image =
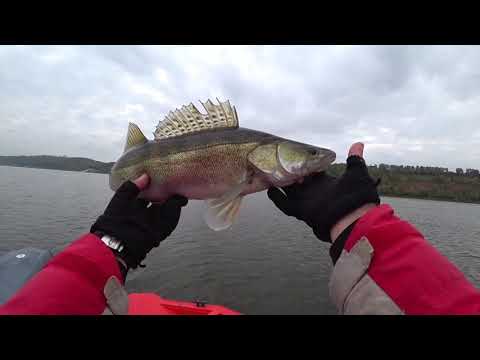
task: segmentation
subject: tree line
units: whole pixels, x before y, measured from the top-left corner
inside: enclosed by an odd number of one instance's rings
[[[381,164],[368,166],[369,173],[374,179],[381,178],[381,182],[378,188],[380,196],[390,196],[414,198],[452,201],[476,203],[480,203],[480,176],[477,169],[466,169],[466,171],[450,171],[446,168],[440,167],[418,166],[405,166]],[[345,170],[346,164],[333,164],[326,172],[339,177]]]
[[[422,166],[396,165],[392,165],[382,163],[378,165],[370,165],[369,168],[376,169],[382,172],[392,172],[408,174],[438,175],[447,175],[470,176],[480,176],[480,171],[477,169],[467,168],[465,171],[461,168],[456,168],[456,172],[451,172],[448,168],[442,167]]]

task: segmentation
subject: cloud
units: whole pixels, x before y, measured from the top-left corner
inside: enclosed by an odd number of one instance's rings
[[[0,51],[0,154],[51,154],[89,157],[110,162],[121,153],[128,121],[135,121],[150,137],[158,122],[169,111],[184,104],[210,98],[230,99],[237,107],[242,126],[256,129],[331,148],[337,152],[339,162],[344,160],[350,143],[363,140],[366,144],[365,155],[370,163],[418,164],[450,167],[480,167],[480,128],[478,120],[480,116],[480,48],[476,46],[1,46]]]

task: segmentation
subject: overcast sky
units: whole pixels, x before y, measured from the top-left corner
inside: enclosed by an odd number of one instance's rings
[[[159,120],[169,111],[188,103],[209,98],[231,101],[237,108],[241,126],[258,130],[332,149],[337,152],[337,162],[344,162],[350,142],[365,141],[365,157],[370,164],[381,163],[480,168],[480,46],[177,46],[0,46],[0,155],[43,154],[88,157],[104,161],[113,161],[121,154],[129,120],[137,123],[150,139]]]

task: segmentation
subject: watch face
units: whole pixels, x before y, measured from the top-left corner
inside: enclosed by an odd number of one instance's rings
[[[104,235],[101,240],[110,248],[115,250],[119,252],[123,250],[123,245],[116,239],[107,235]]]

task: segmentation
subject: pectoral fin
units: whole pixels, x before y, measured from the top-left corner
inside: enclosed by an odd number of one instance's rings
[[[207,224],[212,230],[217,231],[224,230],[231,226],[237,217],[243,196],[241,194],[245,186],[245,183],[241,183],[236,186],[219,198],[206,200],[207,209],[205,213],[205,220]]]

